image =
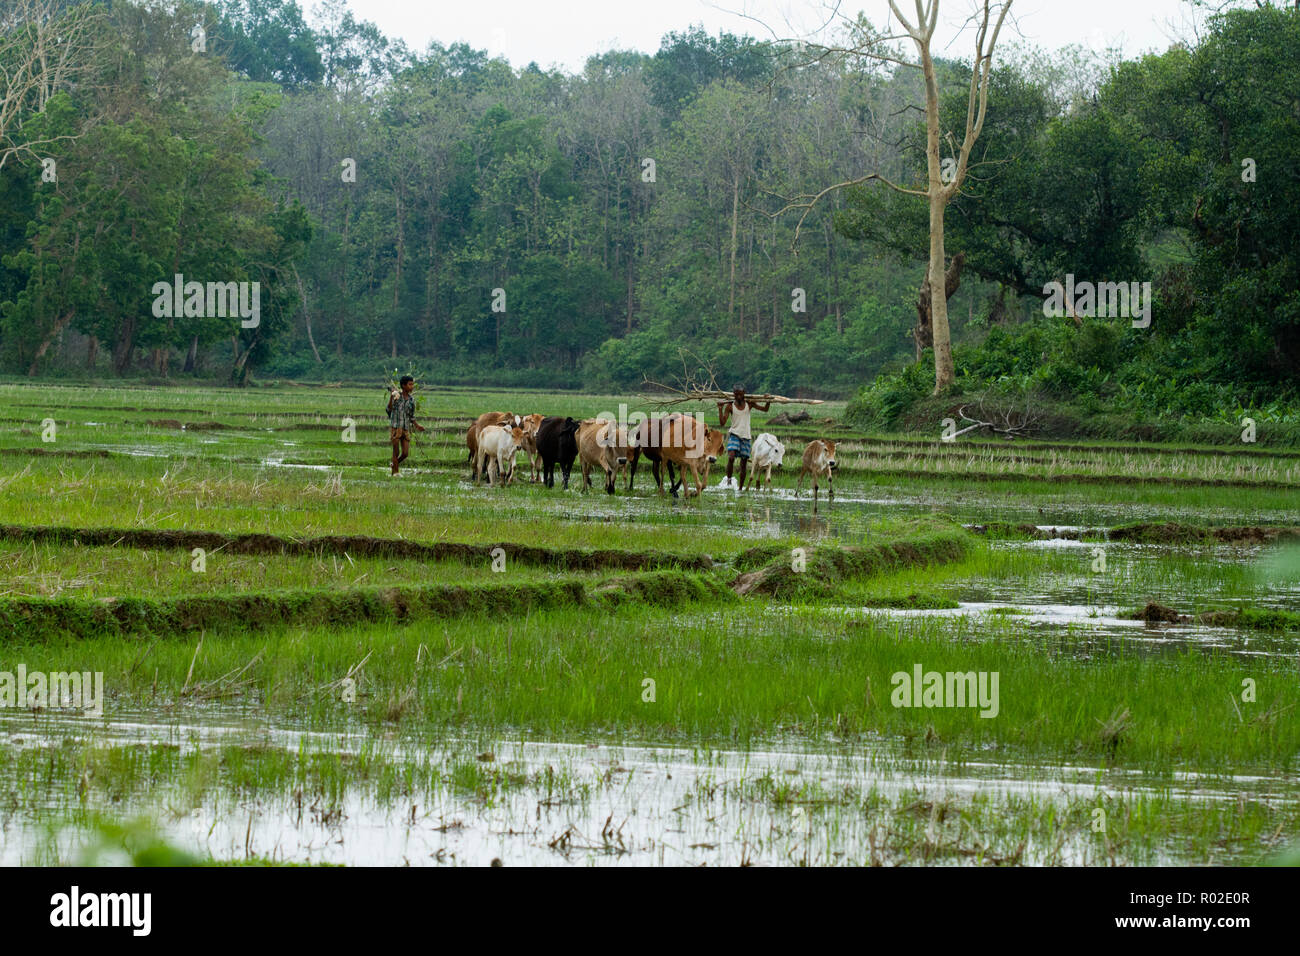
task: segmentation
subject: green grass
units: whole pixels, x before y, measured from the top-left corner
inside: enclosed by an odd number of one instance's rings
[[[493,573],[491,557],[477,564],[455,561],[430,562],[331,554],[319,555],[252,555],[214,551],[203,558],[203,572],[194,570],[196,559],[189,550],[165,551],[46,544],[21,547],[0,543],[0,601],[17,597],[72,597],[90,599],[160,595],[172,597],[313,589],[335,591],[382,587],[424,587],[433,585],[502,583],[502,573]],[[555,569],[511,562],[508,576],[511,583],[536,583],[554,579]],[[593,579],[601,572],[588,572]],[[568,576],[584,577],[571,571]]]
[[[194,751],[162,744],[96,747],[46,736],[41,747],[0,746],[0,792],[11,794],[7,819],[64,823],[138,842],[143,859],[170,859],[167,840],[119,821],[164,792],[182,814],[197,804],[235,815],[244,800],[314,798],[326,814],[354,799],[505,806],[522,793],[581,804],[609,783],[479,758],[497,740],[598,741],[873,755],[905,776],[917,765],[942,775],[988,760],[1013,762],[1031,776],[1081,766],[1152,782],[1153,790],[1105,797],[1111,825],[1099,836],[1088,825],[1097,799],[1044,799],[1025,793],[918,799],[855,782],[758,776],[694,794],[701,814],[717,799],[777,809],[782,834],[812,825],[802,850],[819,862],[1263,862],[1296,833],[1294,787],[1278,802],[1210,803],[1159,790],[1181,772],[1295,774],[1300,742],[1295,596],[1300,564],[1259,543],[1223,545],[1224,527],[1294,526],[1300,458],[1255,447],[1144,446],[1109,442],[956,443],[869,434],[820,420],[842,406],[824,405],[811,422],[778,428],[794,464],[803,441],[820,434],[842,441],[836,503],[711,493],[693,502],[659,499],[644,465],[634,494],[467,486],[462,437],[468,421],[486,409],[594,416],[627,398],[431,388],[421,391],[424,435],[403,478],[389,479],[380,388],[187,389],[0,385],[0,647],[30,670],[103,670],[109,711],[206,725],[216,705],[286,728],[364,734],[363,748],[269,746],[256,740]],[[1237,641],[1217,650],[1142,629],[1097,637],[1086,620],[1054,631],[1034,622],[1034,606],[1139,607],[1151,600],[1191,613],[1230,611]],[[973,709],[893,707],[890,677],[924,670],[998,673],[999,714],[983,719]],[[1018,526],[1059,524],[1111,530],[1112,540],[1048,548]],[[193,572],[190,549],[169,530],[212,534],[205,573]],[[961,601],[994,606],[986,615],[906,616],[907,610],[955,608]],[[494,574],[486,551],[499,543],[519,558]],[[754,591],[742,598],[730,588],[740,574],[756,575]],[[41,419],[57,420],[57,442],[41,442]],[[342,441],[343,418],[357,422],[357,443]],[[788,466],[774,484],[790,490],[798,470]],[[991,526],[986,537],[962,532],[958,522]],[[275,862],[249,847],[247,862]]]
[[[1295,659],[1243,659],[1195,652],[1159,657],[1113,656],[1083,660],[1048,653],[1024,640],[1009,640],[1014,620],[952,630],[930,623],[915,627],[877,618],[837,619],[806,611],[767,616],[759,605],[721,603],[705,613],[667,614],[643,603],[625,605],[616,617],[603,609],[567,606],[522,613],[508,620],[476,613],[410,627],[294,628],[184,642],[111,637],[10,646],[6,656],[31,670],[100,669],[116,706],[155,706],[185,699],[187,687],[202,686],[201,696],[256,700],[269,709],[328,723],[358,712],[377,726],[393,723],[412,728],[469,727],[564,738],[599,732],[633,740],[712,741],[734,745],[791,735],[818,742],[827,732],[846,739],[875,734],[910,742],[924,751],[997,749],[1029,758],[1105,760],[1141,768],[1293,768],[1300,741],[1300,723],[1288,716],[1300,701]],[[891,705],[891,676],[919,664],[927,670],[1000,672],[1000,712],[990,720],[966,709],[898,708]],[[328,689],[364,659],[357,705],[341,704]],[[1104,732],[1107,720],[1126,709],[1132,716],[1118,737]],[[1244,678],[1256,680],[1258,704],[1246,705],[1239,700]],[[646,678],[655,681],[655,703],[641,699]],[[399,714],[392,705],[410,693]]]

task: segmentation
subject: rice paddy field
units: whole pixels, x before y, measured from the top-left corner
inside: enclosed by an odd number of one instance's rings
[[[513,485],[472,484],[463,433],[481,411],[589,416],[651,411],[646,397],[421,388],[415,445],[400,477],[389,476],[384,390],[283,385],[246,389],[0,385],[0,864],[251,863],[378,865],[1215,865],[1295,862],[1300,840],[1300,453],[1258,443],[1237,448],[1035,442],[862,434],[842,425],[834,402],[798,423],[768,427],[788,448],[770,493],[722,491],[718,465],[700,499],[661,498],[645,464],[613,494],[529,483],[524,455]],[[102,674],[100,707],[5,693],[5,674]],[[800,451],[814,437],[839,441],[834,501],[794,494]]]

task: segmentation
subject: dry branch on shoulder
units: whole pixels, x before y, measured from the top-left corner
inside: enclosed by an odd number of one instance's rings
[[[646,379],[643,384],[664,391],[669,397],[652,400],[648,404],[658,407],[665,407],[692,402],[699,403],[713,403],[732,400],[733,393],[696,387],[681,389]],[[825,400],[792,398],[773,394],[753,394],[746,392],[747,401],[778,404],[815,405],[823,404]]]
[[[679,354],[683,368],[682,373],[673,384],[667,384],[644,378],[643,385],[664,393],[666,397],[647,402],[651,407],[663,408],[690,403],[714,403],[731,400],[734,392],[718,387],[716,365],[702,359],[690,350],[681,348]],[[771,394],[751,394],[747,392],[746,399],[762,403],[815,405],[824,404],[823,400],[794,398]]]

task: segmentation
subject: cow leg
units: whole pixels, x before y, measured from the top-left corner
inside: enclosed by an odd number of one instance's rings
[[[570,476],[572,469],[573,462],[571,461],[566,464],[561,462],[561,466],[563,474],[563,489],[567,490],[569,486]]]
[[[678,491],[682,486],[685,475],[684,466],[679,466],[675,468],[672,460],[666,460],[666,464],[670,485],[670,491],[673,497],[678,497]]]
[[[833,480],[833,471],[828,471],[827,478],[828,476],[828,499],[833,501],[834,497]]]
[[[616,466],[608,470],[606,474],[606,492],[611,495],[615,493],[616,471]]]
[[[680,469],[683,486],[685,483],[689,466],[691,481],[694,488],[694,496],[698,498],[702,493],[704,482],[704,470],[696,459],[687,459]],[[691,487],[685,487],[685,493],[687,497],[691,497]]]
[[[584,461],[581,466],[584,490],[591,490],[590,471],[590,465],[588,462]]]
[[[553,488],[554,478],[554,462],[544,460],[543,467],[543,482],[546,488]]]

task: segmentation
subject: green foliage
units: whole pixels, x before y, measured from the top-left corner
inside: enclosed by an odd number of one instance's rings
[[[297,0],[217,0],[213,3],[108,5],[97,47],[78,66],[90,81],[66,84],[22,116],[23,137],[50,142],[59,182],[44,183],[36,157],[22,156],[0,168],[0,369],[19,374],[68,371],[85,350],[94,375],[100,345],[115,374],[171,374],[170,359],[210,378],[244,384],[256,373],[297,378],[367,378],[379,363],[416,362],[438,381],[617,390],[681,375],[683,358],[756,389],[845,396],[884,373],[853,405],[859,419],[892,427],[929,394],[909,365],[929,228],[925,204],[876,182],[824,196],[812,210],[782,209],[786,199],[876,171],[905,186],[922,182],[920,91],[912,71],[863,70],[831,58],[792,70],[794,51],[748,37],[693,29],[667,35],[654,56],[619,50],[592,57],[579,75],[511,65],[460,43],[413,52],[331,0],[309,22]],[[1212,14],[1199,44],[1119,63],[1077,49],[1000,58],[993,74],[989,113],[968,178],[947,212],[946,245],[967,263],[949,308],[963,390],[1042,396],[1088,413],[1224,421],[1248,408],[1280,419],[1292,414],[1300,355],[1300,168],[1293,145],[1300,134],[1300,10],[1267,5]],[[151,284],[179,272],[188,277],[262,283],[262,324],[253,330],[225,320],[153,317]],[[1151,282],[1153,325],[1136,331],[1120,319],[1043,320],[1043,286],[1073,273],[1081,281]],[[965,127],[969,66],[938,62],[945,156]],[[211,56],[191,53],[193,23],[208,25]]]

